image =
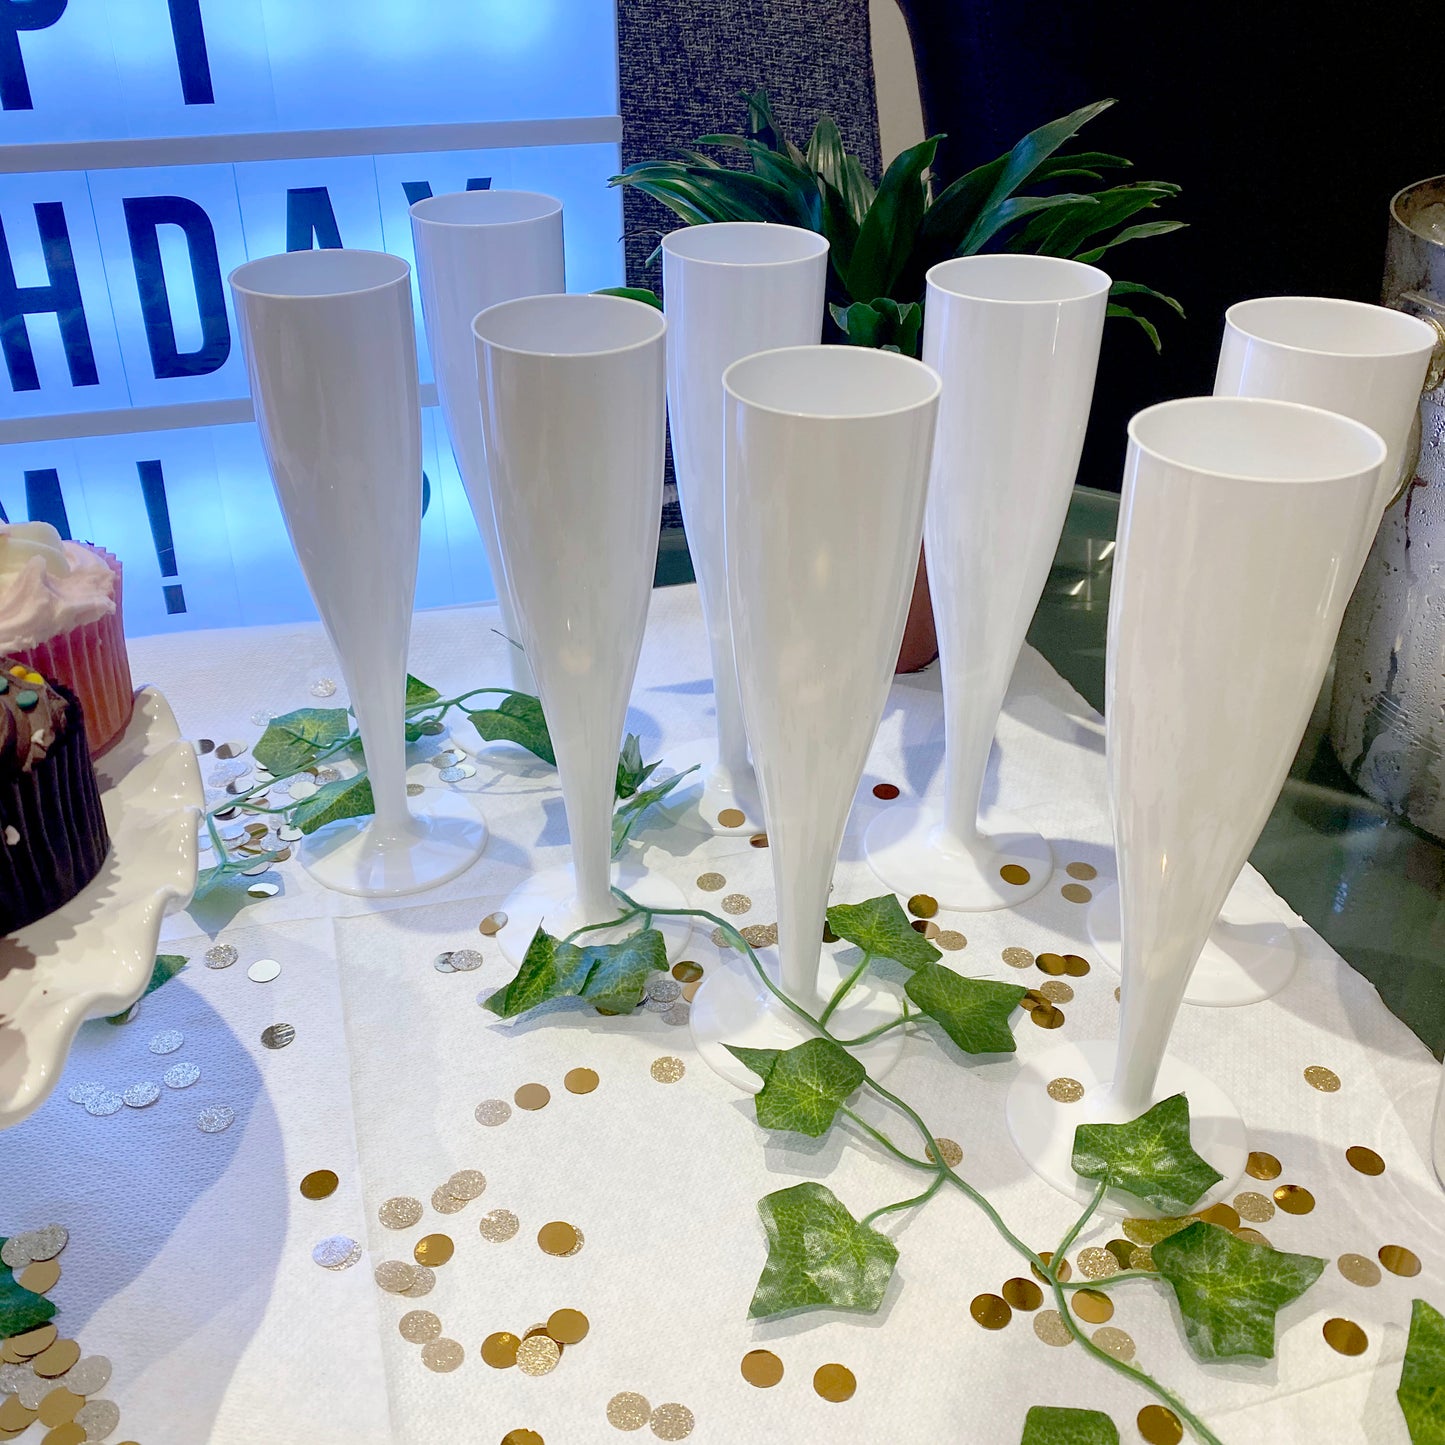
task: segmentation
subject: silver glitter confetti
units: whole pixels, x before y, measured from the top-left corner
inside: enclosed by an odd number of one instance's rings
[[[458,1341],[443,1337],[434,1339],[423,1345],[421,1352],[422,1362],[430,1370],[441,1373],[449,1372],[458,1368],[465,1358],[464,1348]]]
[[[413,782],[406,783],[406,792],[408,797],[417,797],[422,795],[425,791],[425,787],[421,783]]]
[[[448,1191],[446,1185],[436,1187],[430,1199],[432,1207],[439,1214],[454,1214],[465,1208],[468,1200],[452,1196]]]
[[[251,897],[264,898],[275,896],[280,890],[279,884],[272,882],[257,882],[247,887],[247,892]]]
[[[414,1299],[423,1297],[430,1293],[435,1284],[435,1271],[429,1267],[421,1265],[414,1265],[414,1282],[402,1292],[406,1298]]]
[[[275,861],[280,860],[269,859],[249,868],[241,870],[243,877],[260,877],[270,871]]]
[[[403,1339],[410,1343],[421,1344],[437,1339],[441,1335],[442,1323],[439,1317],[430,1310],[413,1310],[403,1314],[398,1323],[398,1329]]]
[[[452,954],[449,950],[438,955],[433,962],[433,967],[437,972],[446,973],[451,973],[455,971],[452,962]]]
[[[160,1086],[151,1080],[142,1080],[133,1084],[123,1091],[122,1098],[126,1105],[133,1108],[144,1108],[156,1102],[162,1092]]]
[[[472,949],[460,949],[452,952],[449,956],[451,971],[461,972],[472,971],[481,966],[484,961],[483,956],[480,951]]]
[[[120,1411],[115,1403],[106,1399],[90,1400],[77,1411],[73,1421],[84,1429],[86,1442],[103,1440],[117,1428],[120,1420]]]
[[[267,983],[277,978],[282,970],[279,961],[272,959],[259,959],[248,968],[247,975],[250,980],[259,983]]]
[[[201,851],[209,852],[213,849],[214,844],[208,830],[198,834],[197,842],[198,846]]]
[[[479,1223],[479,1231],[484,1239],[490,1242],[505,1242],[510,1240],[517,1234],[520,1223],[516,1214],[506,1209],[494,1209],[483,1216]]]
[[[388,1260],[377,1264],[374,1271],[374,1278],[379,1287],[388,1293],[403,1294],[415,1283],[417,1267],[404,1261]]]
[[[404,1229],[412,1227],[422,1218],[423,1206],[419,1200],[408,1196],[398,1196],[385,1200],[379,1209],[378,1216],[381,1224],[388,1229]]]
[[[290,782],[290,795],[294,800],[301,801],[314,795],[319,789],[315,782],[305,778],[293,778]]]
[[[278,715],[267,709],[262,708],[254,711],[250,716],[250,722],[255,726],[264,727]]]
[[[428,719],[418,725],[420,732],[424,735],[441,735],[445,730],[445,725],[438,719]]]
[[[15,1394],[20,1380],[23,1376],[34,1375],[28,1363],[22,1365],[9,1362],[0,1362],[0,1394],[10,1395]]]
[[[42,1399],[57,1385],[55,1380],[36,1376],[32,1370],[28,1377],[19,1379],[16,1383],[15,1395],[22,1405],[31,1410],[37,1410]]]
[[[148,1047],[150,1052],[157,1055],[164,1055],[173,1053],[181,1047],[184,1041],[182,1033],[175,1029],[169,1029],[154,1036],[150,1041]]]
[[[681,995],[681,984],[664,972],[653,972],[646,978],[646,992],[649,999],[666,1003],[671,1003]]]
[[[317,784],[324,785],[337,781],[341,776],[340,771],[333,767],[325,766],[317,769],[315,773]]]
[[[295,1028],[287,1023],[277,1023],[267,1027],[261,1034],[261,1041],[264,1047],[273,1050],[277,1050],[287,1047],[295,1038]]]
[[[84,1105],[98,1093],[102,1091],[104,1086],[98,1083],[90,1083],[78,1084],[70,1086],[67,1092],[68,1099],[73,1103]]]
[[[95,1395],[109,1383],[112,1373],[112,1362],[102,1354],[83,1357],[64,1377],[64,1385],[74,1393],[85,1396]]]
[[[474,775],[475,769],[465,766],[458,765],[444,768],[438,772],[438,778],[445,782],[457,782]]]
[[[206,951],[204,957],[207,967],[213,969],[223,969],[232,966],[239,958],[238,950],[232,944],[216,944]]]
[[[465,755],[459,751],[449,750],[443,750],[431,756],[428,760],[432,767],[441,770],[451,767],[462,761]]]
[[[222,788],[232,781],[243,776],[251,771],[251,765],[239,760],[232,760],[217,764],[210,772],[206,780],[209,787]]]
[[[318,1265],[331,1270],[339,1270],[351,1267],[361,1258],[363,1251],[362,1245],[357,1241],[343,1234],[325,1238],[316,1244],[312,1252],[312,1258]]]
[[[175,1089],[182,1089],[192,1086],[199,1080],[201,1072],[198,1066],[188,1061],[182,1061],[173,1065],[163,1073],[162,1078],[167,1087]]]
[[[30,1258],[34,1261],[47,1261],[59,1255],[68,1243],[69,1238],[68,1231],[59,1223],[52,1223],[29,1233],[26,1237]]]
[[[469,1201],[477,1198],[486,1190],[486,1178],[479,1170],[469,1169],[457,1171],[449,1178],[444,1187],[453,1198]]]
[[[491,1128],[506,1123],[512,1114],[511,1106],[501,1099],[488,1099],[480,1102],[473,1113],[478,1123]]]
[[[235,1119],[235,1111],[229,1106],[222,1104],[209,1106],[201,1111],[197,1120],[198,1128],[203,1132],[210,1134],[223,1132],[231,1126]]]
[[[86,1102],[85,1107],[87,1114],[98,1117],[106,1117],[119,1111],[124,1106],[121,1095],[108,1089],[102,1089]]]
[[[301,829],[291,825],[283,825],[277,829],[277,837],[284,842],[295,842],[300,840],[304,835]]]
[[[690,1004],[683,1000],[678,1000],[662,1015],[663,1023],[673,1026],[683,1026],[688,1024],[690,1020]]]
[[[328,698],[334,695],[337,689],[335,681],[327,677],[319,677],[310,684],[309,691],[313,697],[322,698]]]
[[[645,1009],[656,1014],[666,1014],[673,1006],[673,1001],[654,998],[647,998],[644,1003]]]
[[[0,1249],[0,1262],[17,1272],[33,1261],[29,1249],[30,1235],[18,1234],[8,1238]]]

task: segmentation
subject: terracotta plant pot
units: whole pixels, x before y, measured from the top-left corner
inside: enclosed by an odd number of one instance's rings
[[[897,674],[918,672],[938,657],[939,650],[928,583],[926,556],[921,549],[918,568],[896,669]]]

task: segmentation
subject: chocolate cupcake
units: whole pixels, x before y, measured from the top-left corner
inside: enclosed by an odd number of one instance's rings
[[[46,679],[24,663],[0,659],[0,934],[9,934],[55,911],[76,896],[97,874],[109,850],[109,840],[80,705],[71,691]]]

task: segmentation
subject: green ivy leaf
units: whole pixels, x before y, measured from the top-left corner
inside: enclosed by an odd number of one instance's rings
[[[199,901],[224,881],[240,876],[245,872],[279,860],[279,851],[272,851],[257,855],[230,856],[225,862],[199,871],[196,888],[192,898],[193,903]]]
[[[827,924],[838,937],[861,948],[872,956],[891,959],[908,968],[934,962],[942,957],[941,952],[912,927],[896,896],[890,893],[855,904],[840,904],[829,907],[826,914]]]
[[[592,946],[580,949],[568,944],[558,950],[558,969],[565,978],[580,979],[579,993],[597,1008],[613,1013],[630,1012],[641,1001],[648,976],[655,972],[667,972],[666,940],[657,929],[645,929],[613,944]]]
[[[1397,1397],[1405,1417],[1412,1445],[1445,1445],[1445,1316],[1421,1298],[1413,1301],[1410,1329]]]
[[[376,810],[369,776],[362,773],[351,777],[339,778],[323,786],[315,793],[299,802],[290,813],[289,821],[304,834],[311,834],[327,824],[343,819],[369,815]]]
[[[838,1107],[861,1085],[866,1073],[863,1065],[835,1041],[823,1038],[812,1038],[786,1051],[728,1046],[730,1053],[765,1082],[754,1099],[757,1121],[763,1128],[794,1131],[812,1137],[820,1137],[831,1127]]]
[[[661,761],[648,764],[643,762],[639,735],[628,733],[618,760],[615,789],[615,797],[620,800],[630,798],[659,765]]]
[[[1075,1132],[1072,1162],[1075,1172],[1087,1179],[1106,1180],[1111,1188],[1119,1188],[1168,1215],[1184,1215],[1223,1176],[1193,1150],[1191,1140],[1189,1110],[1183,1093],[1161,1101],[1136,1119],[1119,1125],[1101,1123],[1080,1125]]]
[[[347,737],[351,731],[351,720],[345,708],[302,708],[273,719],[251,750],[257,764],[279,777],[291,774],[311,765],[323,751]]]
[[[52,1301],[21,1286],[8,1266],[0,1264],[0,1340],[29,1331],[51,1319],[56,1314],[56,1307]],[[0,1247],[6,1242],[0,1238]]]
[[[1120,1438],[1118,1430],[1110,1416],[1098,1411],[1075,1408],[1032,1406],[1028,1412],[1020,1445],[1119,1445]]]
[[[141,996],[143,998],[152,993],[172,978],[186,966],[188,959],[180,955],[157,955],[151,976]],[[134,1003],[131,1007],[116,1015],[107,1017],[107,1022],[116,1025],[128,1022],[135,1008]]]
[[[872,1312],[880,1306],[897,1260],[897,1249],[891,1240],[871,1227],[859,1223],[828,1188],[810,1180],[770,1194],[759,1201],[758,1208],[768,1238],[768,1256],[749,1308],[750,1318],[768,1318],[799,1309],[828,1306]]]
[[[557,961],[558,941],[539,926],[530,943],[516,974],[511,981],[488,997],[485,1007],[502,1018],[515,1017],[555,997],[565,996],[574,989],[564,991]]]
[[[1306,1291],[1321,1274],[1326,1261],[1311,1256],[1288,1253],[1241,1239],[1221,1226],[1199,1221],[1151,1247],[1154,1264],[1173,1289],[1183,1319],[1186,1337],[1197,1358],[1208,1360],[1242,1357],[1271,1358],[1274,1354],[1276,1313]]]
[[[941,1026],[952,1041],[967,1053],[1006,1053],[1015,1051],[1016,1045],[1009,1018],[1027,992],[1024,987],[987,980],[967,978],[940,964],[929,963],[917,967],[904,987],[908,997]]]
[[[556,767],[556,759],[539,699],[529,694],[514,693],[507,696],[497,708],[473,711],[469,715],[480,736],[486,740],[505,740],[517,743],[552,766]]]
[[[431,705],[441,700],[441,692],[408,673],[406,678],[405,697],[405,707],[409,709]]]
[[[664,780],[651,788],[635,793],[620,803],[614,812],[612,826],[612,853],[615,857],[623,845],[636,829],[644,813],[668,794],[685,778],[701,765],[695,765]],[[650,773],[657,763],[648,766],[645,773]]]

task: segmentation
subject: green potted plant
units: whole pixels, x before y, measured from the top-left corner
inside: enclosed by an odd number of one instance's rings
[[[876,187],[843,145],[836,123],[824,114],[803,150],[785,136],[776,122],[765,90],[745,96],[749,116],[744,134],[705,134],[695,145],[717,148],[744,164],[729,164],[696,148],[681,150],[675,159],[644,161],[625,168],[610,184],[637,189],[664,204],[686,224],[767,220],[822,232],[830,240],[825,339],[920,354],[927,269],[944,259],[988,251],[1026,252],[1096,262],[1113,247],[1180,229],[1184,222],[1148,216],[1180,190],[1164,181],[1111,182],[1106,175],[1130,167],[1126,158],[1101,152],[1066,149],[1081,128],[1115,102],[1099,101],[1032,131],[1005,154],[932,193],[929,171],[941,136],[932,136],[897,155]],[[1183,314],[1179,302],[1138,281],[1115,280],[1107,313],[1139,324],[1157,351],[1161,341],[1155,323],[1134,306],[1153,302]],[[922,561],[899,670],[914,670],[937,655]],[[629,292],[654,300],[651,292]]]

